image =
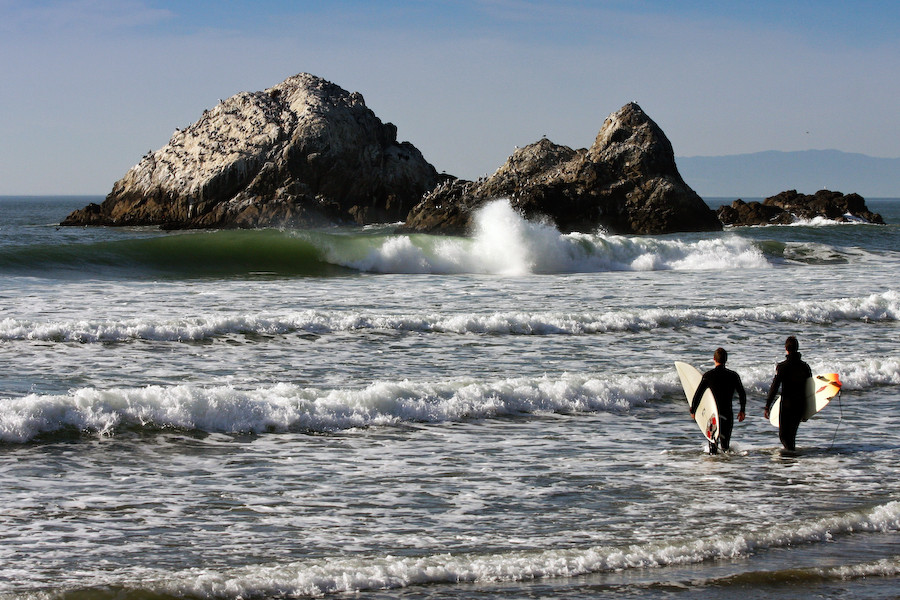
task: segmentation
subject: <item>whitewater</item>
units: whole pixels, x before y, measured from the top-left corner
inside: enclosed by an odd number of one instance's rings
[[[775,227],[730,228],[723,232],[645,236],[558,232],[551,225],[524,221],[502,200],[485,207],[471,238],[396,234],[394,225],[310,230],[162,232],[154,228],[58,228],[56,224],[85,198],[0,198],[0,485],[0,598],[382,598],[666,598],[700,596],[895,598],[900,561],[897,466],[900,455],[900,200],[868,200],[889,226],[816,220]],[[732,453],[710,457],[688,411],[672,362],[683,360],[705,370],[717,346],[725,347],[748,392],[747,421],[735,425]],[[762,416],[762,406],[786,335],[796,335],[813,372],[838,372],[844,384],[841,396],[799,429],[797,455],[781,453],[777,432]]]

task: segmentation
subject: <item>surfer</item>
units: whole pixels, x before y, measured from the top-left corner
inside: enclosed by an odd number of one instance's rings
[[[741,422],[745,419],[746,394],[739,375],[735,372],[724,367],[728,359],[727,351],[720,347],[715,350],[713,357],[715,368],[703,374],[702,378],[694,394],[690,410],[691,417],[694,418],[704,392],[708,389],[712,392],[719,415],[719,435],[718,440],[722,450],[727,451],[730,446],[730,439],[734,423],[734,418],[732,401],[735,391],[739,395],[740,409],[737,418]],[[715,442],[709,442],[710,454],[718,453]]]
[[[785,342],[786,359],[776,365],[776,373],[769,390],[764,412],[766,419],[781,388],[781,402],[779,424],[779,437],[785,449],[789,451],[794,451],[796,434],[804,413],[806,398],[806,382],[812,375],[811,369],[807,363],[801,360],[798,341],[795,336],[789,336]]]

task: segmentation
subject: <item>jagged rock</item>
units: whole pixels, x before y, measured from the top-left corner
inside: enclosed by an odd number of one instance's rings
[[[792,221],[791,215],[779,207],[763,204],[755,201],[747,203],[740,199],[736,199],[730,206],[722,206],[717,211],[717,216],[722,223],[728,225],[756,225],[787,224]]]
[[[821,190],[812,195],[799,194],[796,190],[789,190],[768,198],[761,203],[755,201],[747,203],[740,199],[736,200],[729,206],[723,206],[718,209],[717,216],[723,224],[730,226],[749,226],[756,225],[789,224],[799,220],[809,220],[820,217],[840,222],[855,220],[862,220],[875,224],[885,224],[880,214],[869,211],[862,197],[854,193],[846,195],[835,191]]]
[[[508,198],[512,206],[528,219],[547,218],[562,231],[593,231],[600,227],[615,233],[657,234],[678,231],[721,230],[721,225],[714,213],[678,174],[671,144],[662,131],[637,104],[631,103],[611,115],[605,122],[591,148],[575,150],[544,139],[515,151],[503,166],[488,178],[477,181],[456,180],[444,183],[429,193],[412,210],[400,231],[454,234],[466,234],[471,228],[474,211],[492,199]]]
[[[199,121],[184,129],[177,129],[165,148],[149,152],[117,182],[103,204],[92,204],[69,215],[63,225],[161,225],[169,227],[224,227],[305,226],[349,220],[361,224],[403,220],[412,206],[440,180],[437,172],[409,142],[398,143],[396,127],[377,118],[358,93],[350,93],[324,79],[301,73],[265,91],[240,93],[205,111]]]

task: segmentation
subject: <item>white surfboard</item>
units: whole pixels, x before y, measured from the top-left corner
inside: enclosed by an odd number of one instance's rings
[[[837,373],[815,375],[806,381],[806,402],[802,419],[804,422],[823,409],[841,390],[841,382]],[[778,396],[770,409],[769,418],[771,424],[779,428],[781,397]]]
[[[703,395],[695,413],[695,421],[706,439],[713,444],[717,443],[719,432],[719,417],[716,403],[711,391],[707,389]],[[692,404],[694,394],[703,376],[695,367],[683,362],[674,362],[677,371],[689,406]]]

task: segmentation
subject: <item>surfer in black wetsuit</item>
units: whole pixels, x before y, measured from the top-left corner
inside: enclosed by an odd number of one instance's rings
[[[806,400],[806,382],[812,375],[811,369],[807,363],[801,360],[801,355],[798,350],[799,345],[795,336],[789,336],[784,344],[787,355],[785,360],[776,365],[776,374],[771,385],[766,402],[764,415],[768,419],[770,410],[781,388],[781,401],[779,421],[779,437],[785,449],[789,451],[794,451],[796,434],[800,423],[803,417]]]
[[[739,375],[735,372],[726,368],[727,352],[722,348],[717,348],[714,353],[715,368],[703,374],[701,381],[694,394],[690,410],[693,419],[705,390],[710,389],[715,400],[719,417],[719,445],[724,452],[730,448],[730,439],[734,423],[734,418],[732,400],[735,392],[738,393],[740,405],[738,420],[743,421],[745,417],[746,394]],[[717,446],[710,441],[710,454],[717,454]]]

